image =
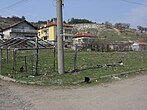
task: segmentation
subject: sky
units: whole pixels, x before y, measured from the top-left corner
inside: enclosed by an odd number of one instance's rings
[[[77,18],[81,18],[90,20],[95,22],[100,23],[108,21],[114,24],[119,22],[124,23],[130,23],[131,27],[135,27],[139,25],[147,27],[147,0],[64,0],[63,15],[63,19],[67,21],[67,20],[73,18],[71,17]],[[56,17],[56,0],[0,0],[0,16],[6,16],[4,17],[11,16],[17,16],[22,17],[20,16],[25,16],[27,20],[31,22],[33,21],[37,21],[41,20],[46,21],[54,17]]]

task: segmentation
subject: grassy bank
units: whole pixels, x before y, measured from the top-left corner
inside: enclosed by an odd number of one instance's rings
[[[22,51],[17,54],[18,58],[17,59],[16,68],[17,68],[15,72],[13,70],[13,63],[10,59],[14,60],[12,59],[14,58],[9,58],[9,62],[7,65],[6,60],[6,55],[7,54],[3,53],[3,61],[2,59],[3,64],[2,69],[2,73],[3,75],[15,78],[16,80],[20,80],[24,81],[41,83],[47,85],[63,85],[63,86],[67,85],[71,85],[75,83],[75,82],[84,81],[84,77],[89,77],[92,79],[97,79],[99,83],[99,78],[103,76],[122,73],[125,72],[133,71],[137,71],[141,69],[147,68],[147,52],[78,52],[77,61],[77,67],[75,72],[70,72],[74,69],[73,68],[74,51],[70,50],[65,50],[65,67],[66,73],[62,75],[58,75],[57,72],[57,62],[55,62],[56,57],[54,58],[53,50],[39,50],[39,64],[38,71],[39,69],[39,74],[38,76],[34,76],[31,71],[33,71],[31,67],[32,65],[31,59],[33,59],[33,57],[29,57],[35,53],[26,51]],[[28,56],[26,58],[27,67],[27,71],[21,72],[19,70],[20,67],[25,64],[24,60],[24,56]],[[118,62],[120,61],[122,60],[124,65],[120,66]],[[107,64],[108,65],[114,65],[112,66],[103,66]],[[102,67],[96,66],[98,65],[102,65]]]

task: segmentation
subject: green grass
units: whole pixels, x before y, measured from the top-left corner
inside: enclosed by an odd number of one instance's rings
[[[13,54],[10,52],[11,53],[9,57],[9,62],[7,65],[6,60],[6,54],[3,50],[2,70],[2,74],[11,77],[15,78],[16,80],[20,80],[30,82],[39,82],[46,85],[63,85],[61,86],[73,85],[73,83],[81,81],[84,81],[84,77],[89,77],[92,79],[99,79],[102,76],[114,74],[118,74],[124,72],[134,71],[138,71],[140,69],[147,68],[147,52],[78,52],[77,61],[77,71],[74,73],[70,73],[73,69],[73,67],[74,51],[70,50],[65,50],[65,69],[66,73],[60,76],[57,72],[57,62],[55,62],[55,68],[54,65],[54,55],[54,51],[55,50],[52,49],[48,50],[39,50],[39,65],[38,69],[39,75],[34,77],[32,76],[34,75],[33,71],[35,63],[35,51],[21,51],[17,52],[16,63],[16,71],[13,71]],[[113,64],[117,65],[120,60],[123,60],[124,64],[124,66],[119,66],[103,68],[94,68],[99,64]],[[26,56],[27,60],[27,74],[26,71],[22,72],[19,71],[19,69],[22,65],[25,66],[24,56]]]

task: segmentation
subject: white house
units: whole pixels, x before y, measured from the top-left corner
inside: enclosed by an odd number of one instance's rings
[[[131,45],[133,46],[131,46],[133,51],[142,51],[147,50],[147,43],[143,42],[136,42]]]
[[[32,39],[30,38],[35,38],[37,35],[37,28],[27,21],[26,20],[22,20],[24,21],[21,21],[10,26],[4,29],[3,30],[3,39],[18,38],[24,39],[25,38]]]
[[[95,41],[96,37],[95,35],[88,33],[77,33],[73,38],[73,45],[76,44],[79,46],[87,45],[91,44]]]

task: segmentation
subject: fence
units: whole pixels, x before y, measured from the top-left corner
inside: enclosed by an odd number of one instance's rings
[[[55,49],[53,48],[45,48],[43,49],[38,49],[38,54],[36,49],[1,49],[0,54],[0,68],[1,74],[14,74],[18,73],[29,74],[35,75],[37,73],[41,74],[45,74],[49,72],[54,72],[56,68],[55,55]],[[37,57],[38,55],[38,59]]]
[[[113,74],[117,73],[130,71],[134,70],[138,70],[143,68],[147,68],[147,51],[139,52],[134,52],[130,51],[124,52],[106,52],[84,51],[80,51],[76,52],[70,49],[65,49],[64,52],[65,59],[64,65],[65,63],[65,70],[66,72],[70,72],[74,70],[77,70],[78,72],[94,76],[96,75]],[[38,49],[38,59],[37,57],[37,53],[36,49],[1,49],[0,54],[0,70],[1,74],[7,75],[11,75],[16,74],[14,75],[21,74],[27,74],[34,75],[37,73],[43,75],[47,74],[48,75],[53,74],[57,72],[57,61],[56,57],[57,57],[55,48],[46,48],[42,49]],[[121,60],[124,62],[124,66],[122,67],[117,66]],[[112,67],[113,68],[108,68],[108,67]]]

